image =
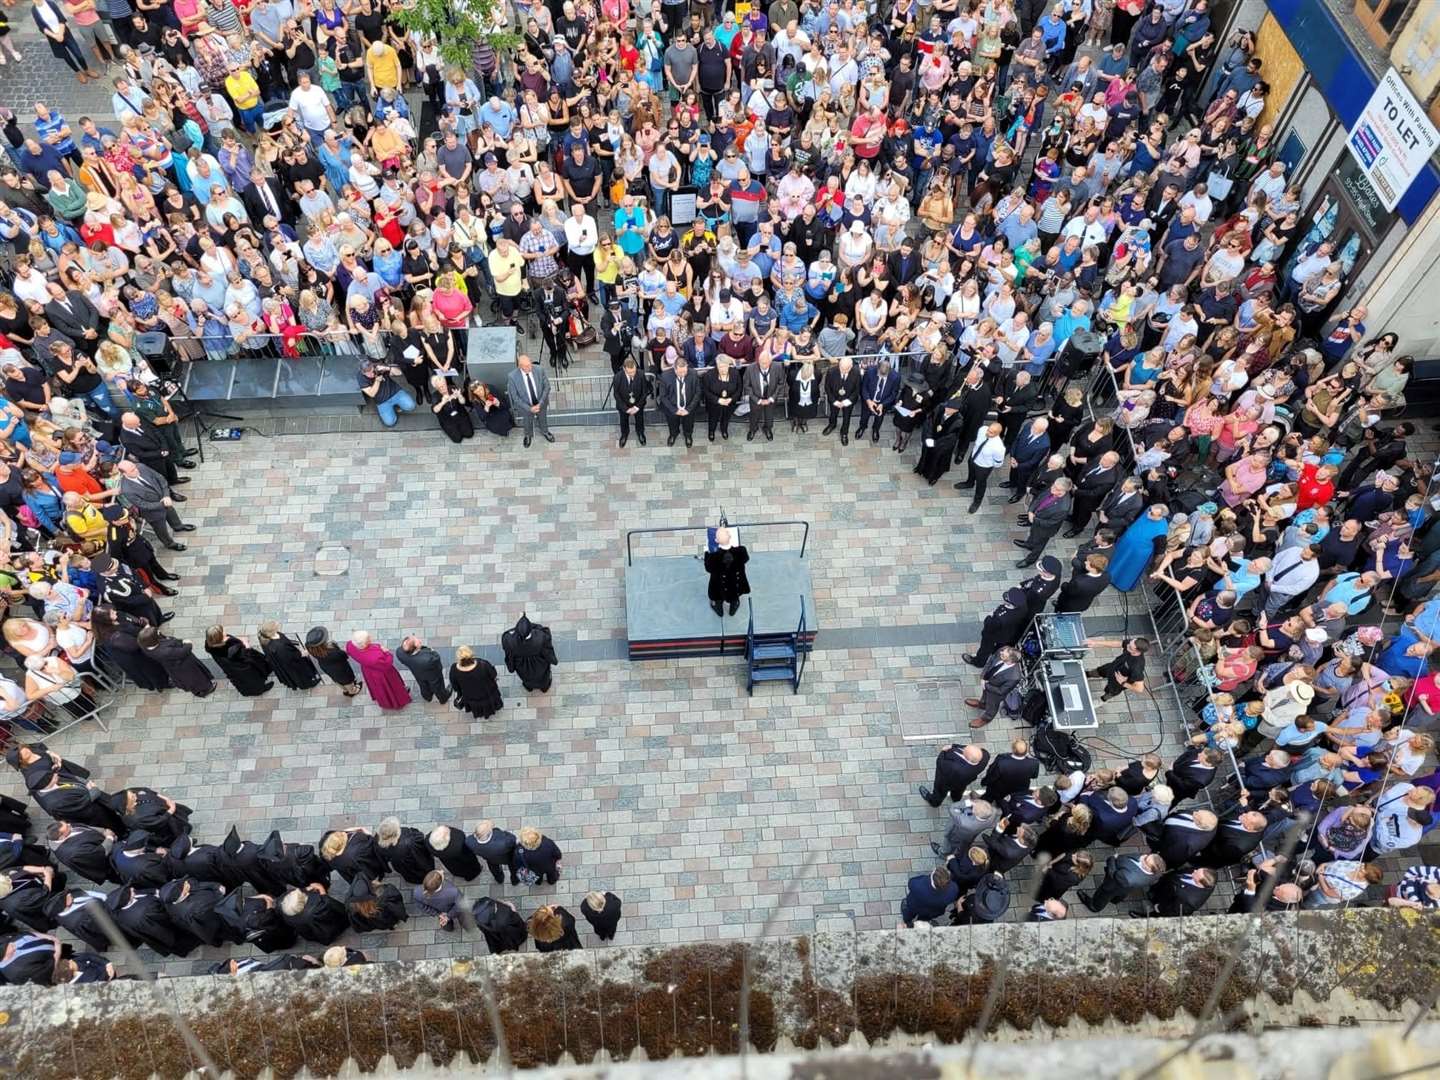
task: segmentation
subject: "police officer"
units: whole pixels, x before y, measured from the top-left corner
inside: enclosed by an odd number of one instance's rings
[[[1029,621],[1029,609],[1027,596],[1021,587],[1012,587],[1006,591],[1000,605],[984,620],[980,642],[976,652],[964,654],[963,659],[974,667],[984,667],[993,652],[1001,646],[1016,646]]]
[[[1061,587],[1060,577],[1062,566],[1059,559],[1046,554],[1039,562],[1039,573],[1022,581],[1019,587],[1024,592],[1027,603],[1027,615],[1032,619],[1043,611],[1050,599]]]

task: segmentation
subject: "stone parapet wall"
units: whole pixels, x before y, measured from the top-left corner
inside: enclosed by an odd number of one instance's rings
[[[1095,1036],[1095,1030],[1146,1038],[1188,1036],[1218,986],[1214,1026],[1217,1030],[1407,1021],[1440,989],[1440,925],[1410,912],[1377,910],[1159,920],[1088,919],[1073,922],[855,933],[837,919],[811,936],[714,945],[641,947],[365,966],[333,971],[180,978],[74,987],[0,990],[0,1070],[30,1078],[183,1076],[205,1062],[181,1037],[171,1011],[177,1009],[218,1071],[239,1077],[350,1074],[395,1068],[498,1065],[497,1040],[487,1001],[491,992],[509,1059],[518,1067],[739,1053],[742,1046],[742,991],[749,968],[748,1043],[756,1051],[960,1041],[977,1027],[989,1003],[990,1037],[1006,1041]],[[1232,942],[1248,934],[1234,975],[1219,986]]]

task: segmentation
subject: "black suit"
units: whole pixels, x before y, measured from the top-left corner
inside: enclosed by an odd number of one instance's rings
[[[238,194],[251,222],[261,230],[264,217],[272,213],[282,223],[287,216],[287,200],[283,191],[275,181],[267,178],[259,186],[253,182],[248,185]],[[274,204],[274,209],[266,203],[261,191],[261,186],[267,191]]]
[[[1175,868],[1187,865],[1210,844],[1216,834],[1215,829],[1201,829],[1194,822],[1193,814],[1188,813],[1176,813],[1166,819],[1162,826],[1159,837],[1152,845],[1153,850],[1164,859],[1168,867]]]
[[[51,848],[56,859],[76,873],[96,883],[102,884],[115,879],[112,870],[106,836],[101,830],[89,826],[73,825],[71,834]]]
[[[950,400],[951,407],[958,403],[961,421],[954,460],[957,464],[972,449],[977,433],[993,405],[991,387],[988,379],[982,377],[978,384],[962,383]]]
[[[1018,792],[1027,792],[1040,771],[1040,762],[1029,754],[1019,759],[1011,752],[994,759],[985,774],[982,796],[985,800],[998,804],[1005,796]]]
[[[1067,853],[1048,864],[1039,889],[1036,895],[1036,900],[1042,903],[1047,900],[1063,898],[1066,892],[1082,883],[1086,875],[1080,872],[1073,864],[1073,854]]]
[[[1259,846],[1263,838],[1263,831],[1252,832],[1245,829],[1239,823],[1237,814],[1221,822],[1210,844],[1191,860],[1193,864],[1217,869],[1234,865],[1241,862]]]
[[[861,391],[861,373],[853,364],[848,374],[843,374],[838,364],[826,372],[823,382],[824,390],[830,409],[830,420],[826,430],[830,430],[839,425],[843,442],[848,442],[851,419]]]
[[[93,357],[104,332],[104,321],[96,308],[84,294],[70,289],[61,300],[50,299],[44,306],[44,313],[54,329],[75,341],[77,350]],[[87,330],[95,331],[95,337],[87,339],[85,335]]]
[[[1029,562],[1037,561],[1049,541],[1058,531],[1070,512],[1072,501],[1069,493],[1056,497],[1047,491],[1036,497],[1029,514],[1029,533],[1023,545],[1030,551]]]
[[[1210,784],[1215,775],[1215,767],[1203,763],[1199,760],[1201,748],[1191,747],[1179,756],[1165,775],[1166,783],[1173,791],[1175,804],[1193,797]]]
[[[142,420],[139,430],[131,430],[121,425],[118,437],[121,445],[130,457],[164,476],[168,482],[173,483],[179,478],[178,471],[164,439],[154,427]]]
[[[1112,530],[1117,537],[1122,534],[1127,527],[1137,519],[1144,507],[1144,499],[1141,491],[1127,492],[1118,484],[1109,493],[1101,503],[1100,510],[1103,525]]]
[[[1087,902],[1087,907],[1094,912],[1100,912],[1108,905],[1124,898],[1128,893],[1153,886],[1159,881],[1159,875],[1148,870],[1141,864],[1139,855],[1117,853],[1107,858],[1103,880]]]
[[[966,788],[984,772],[991,759],[990,752],[983,749],[979,763],[972,764],[962,756],[963,747],[955,746],[940,752],[936,759],[934,778],[931,790],[932,799],[928,800],[932,806],[939,807],[947,795],[956,802],[963,799]]]
[[[1214,884],[1203,886],[1195,883],[1193,870],[1177,869],[1167,872],[1149,891],[1149,899],[1158,915],[1166,916],[1189,915],[1200,909],[1208,900],[1214,889]]]
[[[683,381],[673,368],[661,374],[658,398],[660,407],[665,416],[672,443],[683,432],[687,445],[693,437],[695,415],[702,402],[698,378],[693,370],[686,369]],[[684,415],[678,414],[682,407],[685,411]]]
[[[741,369],[732,365],[723,379],[718,367],[706,368],[702,378],[702,390],[707,413],[708,436],[713,440],[717,426],[723,438],[728,438],[729,422],[743,395]],[[723,404],[721,398],[727,399]]]
[[[1089,463],[1081,472],[1072,495],[1072,507],[1070,515],[1071,528],[1078,532],[1084,529],[1093,514],[1102,504],[1120,479],[1118,467],[1103,467],[1097,462]]]
[[[618,416],[621,440],[628,439],[632,420],[637,437],[644,438],[644,409],[649,397],[649,386],[646,376],[637,369],[632,376],[622,369],[616,373],[612,381],[612,391]],[[638,410],[632,415],[627,410],[632,407]]]

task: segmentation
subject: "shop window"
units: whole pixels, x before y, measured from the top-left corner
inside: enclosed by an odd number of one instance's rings
[[[1368,35],[1377,45],[1386,46],[1402,26],[1407,14],[1416,7],[1419,0],[1353,0],[1353,13]]]

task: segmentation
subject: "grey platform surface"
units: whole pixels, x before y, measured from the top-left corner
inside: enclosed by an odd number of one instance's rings
[[[632,641],[675,641],[716,637],[737,638],[743,643],[753,605],[756,634],[792,633],[798,625],[802,595],[805,603],[807,633],[816,629],[810,566],[796,551],[751,551],[746,570],[751,590],[734,616],[716,616],[709,605],[707,593],[708,578],[700,556],[636,558],[626,570],[627,637]]]

